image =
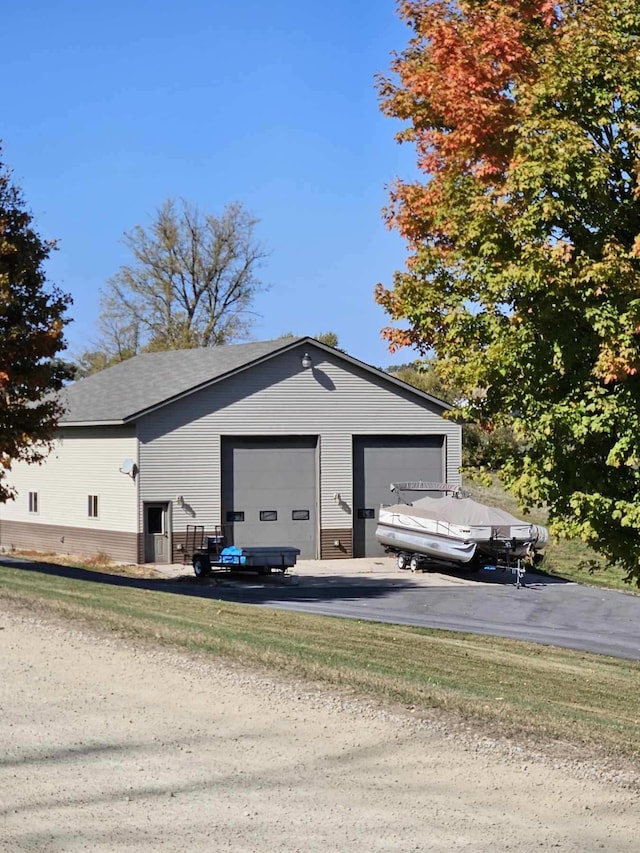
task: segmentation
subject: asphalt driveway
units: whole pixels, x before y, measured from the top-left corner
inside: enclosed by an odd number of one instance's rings
[[[225,574],[196,579],[190,567],[181,565],[149,567],[152,577],[126,577],[3,556],[0,563],[30,571],[64,575],[88,582],[147,588],[167,593],[231,601],[259,606],[293,610],[315,614],[475,633],[528,641],[640,661],[640,595],[587,587],[528,572],[523,587],[517,588],[511,575],[498,571],[484,571],[471,575],[424,572],[414,574],[399,571],[391,558],[329,561],[300,561],[292,572],[264,577],[248,574]]]
[[[399,572],[391,559],[343,561],[304,561],[299,563],[290,579],[276,575],[268,582],[246,575],[244,579],[231,577],[211,581],[217,598],[318,614],[468,632],[517,639],[640,661],[640,595],[588,587],[528,572],[523,587],[517,588],[512,575],[499,571],[482,571],[473,575]]]

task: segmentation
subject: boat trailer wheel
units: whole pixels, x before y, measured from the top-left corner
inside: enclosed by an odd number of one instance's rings
[[[399,553],[397,557],[397,565],[399,570],[407,570],[409,567],[409,559],[407,555],[403,553]]]
[[[420,566],[420,562],[416,556],[412,556],[409,563],[409,567],[411,571],[415,573],[415,572],[419,570]]]

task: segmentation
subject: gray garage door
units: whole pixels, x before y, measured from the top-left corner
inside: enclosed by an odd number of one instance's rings
[[[300,549],[302,558],[315,558],[317,554],[317,526],[316,495],[317,437],[249,438],[228,438],[222,440],[222,521],[227,525],[226,532],[237,546],[292,546]]]
[[[374,538],[379,506],[397,502],[396,496],[390,492],[390,484],[396,482],[443,482],[445,478],[444,449],[444,436],[391,436],[387,437],[354,437],[353,449],[354,505],[354,557],[375,556],[385,553]]]

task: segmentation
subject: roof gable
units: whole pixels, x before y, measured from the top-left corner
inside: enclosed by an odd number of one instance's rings
[[[443,410],[450,409],[449,405],[413,387],[334,348],[308,337],[288,338],[267,341],[225,345],[214,347],[146,353],[141,354],[69,385],[61,392],[60,397],[66,411],[60,421],[61,425],[76,425],[121,424],[133,421],[140,416],[293,348],[308,345],[331,354],[437,405]]]

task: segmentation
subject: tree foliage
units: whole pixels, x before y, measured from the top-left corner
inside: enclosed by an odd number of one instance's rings
[[[69,376],[68,366],[56,356],[65,346],[63,334],[70,297],[47,285],[44,265],[53,247],[52,243],[44,241],[36,232],[20,191],[14,183],[8,169],[0,163],[0,504],[14,497],[16,492],[6,483],[6,475],[14,461],[41,462],[48,453],[61,411],[54,394]]]
[[[98,345],[79,356],[78,363],[81,373],[92,373],[144,351],[153,351],[212,346],[231,342],[246,337],[252,320],[250,309],[255,296],[264,286],[256,275],[266,253],[255,237],[256,220],[238,203],[228,205],[220,216],[205,214],[192,204],[168,200],[159,209],[149,227],[136,226],[124,235],[124,242],[133,257],[131,263],[124,265],[108,282],[102,295]]]
[[[407,48],[392,60],[392,77],[379,79],[382,110],[405,123],[397,138],[415,144],[423,180],[394,184],[387,219],[406,238],[411,253],[405,270],[396,273],[392,289],[378,284],[375,296],[396,324],[384,331],[392,349],[408,344],[436,357],[452,383],[463,389],[483,389],[483,393],[467,399],[467,412],[486,429],[513,428],[522,449],[502,473],[524,506],[546,503],[555,529],[584,539],[640,582],[640,253],[640,7],[635,0],[455,0],[405,0],[398,11],[413,31]]]
[[[437,364],[433,359],[399,365],[395,365],[387,368],[387,372],[396,378],[408,384],[449,404],[454,404],[458,395],[458,390],[446,383],[438,373]]]
[[[458,407],[460,411],[463,441],[462,456],[462,467],[475,476],[483,475],[496,471],[509,463],[514,455],[520,451],[516,437],[510,426],[505,425],[490,431],[484,429],[478,424],[463,417],[466,409],[461,398],[462,390],[453,387],[444,380],[439,372],[439,362],[433,358],[422,361],[389,367],[387,372],[399,379],[441,400]]]
[[[316,339],[327,346],[334,347],[332,348],[340,349],[339,344],[339,340],[338,335],[334,332],[329,330],[329,331],[319,333],[313,336]]]
[[[314,339],[330,347],[340,350],[338,334],[333,331],[329,330],[327,331],[311,335]],[[292,332],[287,332],[280,336],[282,339],[299,337]]]

